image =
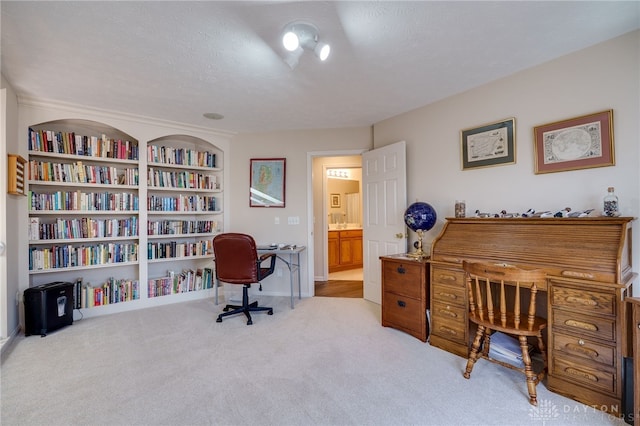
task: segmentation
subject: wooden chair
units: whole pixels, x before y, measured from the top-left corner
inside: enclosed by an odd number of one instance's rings
[[[487,263],[475,263],[464,261],[463,266],[469,298],[469,319],[478,326],[463,376],[469,379],[476,361],[481,357],[497,364],[522,372],[526,377],[529,401],[533,405],[537,405],[536,386],[547,371],[547,358],[541,332],[547,326],[546,319],[536,316],[536,296],[539,286],[545,287],[546,273],[538,269],[523,269],[512,265]],[[491,335],[495,330],[517,338],[521,350],[523,367],[493,358],[490,353]],[[544,362],[544,368],[538,374],[533,371],[529,350],[528,337],[535,337]],[[526,311],[521,312],[521,305],[526,306]],[[512,294],[506,290],[510,286],[513,290]],[[520,290],[524,288],[529,288],[530,292]],[[496,304],[497,310],[493,309]]]

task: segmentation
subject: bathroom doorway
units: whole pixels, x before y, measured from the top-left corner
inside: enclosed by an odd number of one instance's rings
[[[363,298],[362,240],[362,172],[360,155],[317,157],[313,159],[314,164],[313,168],[318,178],[317,184],[314,184],[314,199],[317,204],[314,208],[314,216],[316,243],[316,253],[315,296]]]

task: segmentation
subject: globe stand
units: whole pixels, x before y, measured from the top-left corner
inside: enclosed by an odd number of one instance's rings
[[[407,254],[410,257],[420,259],[424,258],[429,257],[429,254],[428,254],[423,251],[423,246],[422,241],[424,233],[424,231],[422,230],[416,230],[416,232],[418,236],[418,243],[415,251]]]

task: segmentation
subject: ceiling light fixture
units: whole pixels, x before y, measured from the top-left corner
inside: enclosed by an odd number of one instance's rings
[[[283,30],[282,42],[285,49],[288,53],[285,58],[285,62],[293,69],[297,64],[304,50],[312,51],[321,61],[325,61],[328,57],[330,53],[330,47],[327,43],[319,42],[318,28],[314,25],[306,22],[298,21],[287,24]]]

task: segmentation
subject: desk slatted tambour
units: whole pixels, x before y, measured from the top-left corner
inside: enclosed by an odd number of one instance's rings
[[[468,304],[461,261],[492,261],[543,268],[549,275],[546,288],[548,321],[547,342],[549,365],[546,386],[553,391],[613,414],[622,414],[622,364],[625,322],[623,300],[631,291],[631,286],[638,276],[631,270],[631,224],[634,218],[581,218],[448,218],[439,236],[433,241],[431,256],[431,344],[463,357],[467,357],[470,340],[468,321]]]

